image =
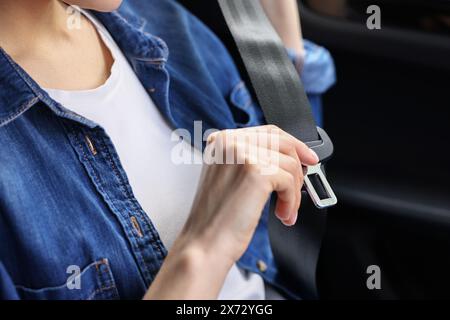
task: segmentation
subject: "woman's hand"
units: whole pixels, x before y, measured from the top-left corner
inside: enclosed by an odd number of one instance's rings
[[[189,218],[155,281],[149,291],[148,298],[216,298],[231,267],[244,253],[250,242],[261,216],[262,211],[272,192],[277,192],[276,216],[285,224],[289,226],[295,224],[301,200],[301,190],[303,183],[303,166],[315,165],[318,161],[317,155],[302,142],[276,127],[270,126],[222,131],[211,135],[205,152],[206,162],[197,194]]]

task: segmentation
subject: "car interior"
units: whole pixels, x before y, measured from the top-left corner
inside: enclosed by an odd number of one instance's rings
[[[416,299],[449,298],[450,271],[450,173],[449,132],[447,128],[450,118],[450,102],[448,96],[450,73],[450,1],[440,0],[302,0],[300,10],[304,37],[326,47],[334,57],[338,82],[324,97],[325,127],[335,146],[334,158],[327,164],[327,175],[339,198],[339,204],[328,211],[327,229],[322,245],[317,273],[318,288],[321,299]],[[206,12],[200,1],[179,0],[210,27],[225,42],[245,77],[245,72],[236,49],[221,16],[219,9]],[[381,7],[381,29],[369,30],[366,24],[369,15],[366,10],[370,4]],[[366,282],[369,266],[378,266],[381,271],[381,290],[369,290]]]

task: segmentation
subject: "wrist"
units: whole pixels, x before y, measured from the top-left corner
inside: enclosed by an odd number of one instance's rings
[[[218,296],[228,273],[232,265],[226,259],[222,259],[215,254],[206,250],[202,246],[191,244],[186,244],[186,242],[177,240],[167,256],[163,265],[155,280],[147,293],[144,299],[216,299]]]
[[[189,241],[181,236],[175,243],[169,253],[169,256],[177,256],[178,263],[184,268],[186,272],[201,271],[208,273],[209,270],[214,270],[225,276],[231,268],[235,261],[226,254],[219,248],[214,245],[213,241]]]
[[[294,65],[298,73],[301,75],[304,65],[306,57],[306,50],[298,50],[290,48],[287,49],[287,50],[289,58],[290,58]]]
[[[296,50],[295,53],[294,63],[297,70],[299,74],[301,74],[304,66],[306,56],[306,52],[303,48],[302,50]]]

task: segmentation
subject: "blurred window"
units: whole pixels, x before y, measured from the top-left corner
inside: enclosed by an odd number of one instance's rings
[[[397,27],[434,33],[450,35],[450,0],[304,0],[303,2],[311,9],[317,13],[321,14],[345,19],[351,21],[365,24],[368,15],[366,13],[367,7],[374,4],[380,6],[381,10],[383,26],[390,27]]]

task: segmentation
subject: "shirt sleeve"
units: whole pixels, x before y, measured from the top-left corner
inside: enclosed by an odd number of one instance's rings
[[[336,81],[336,75],[334,62],[331,55],[328,50],[308,40],[304,40],[305,52],[304,57],[296,55],[293,50],[288,49],[288,54],[291,60],[292,60],[301,76],[307,94],[320,95],[326,92]]]
[[[0,300],[19,300],[20,298],[18,295],[16,288],[11,279],[2,262],[0,260]]]
[[[330,53],[328,50],[307,40],[304,40],[305,54],[304,56],[297,55],[293,50],[287,49],[288,54],[300,75],[306,92],[312,108],[313,115],[318,126],[323,127],[324,125],[323,109],[322,104],[322,96],[329,88],[335,84],[336,80],[336,75],[334,62]]]

